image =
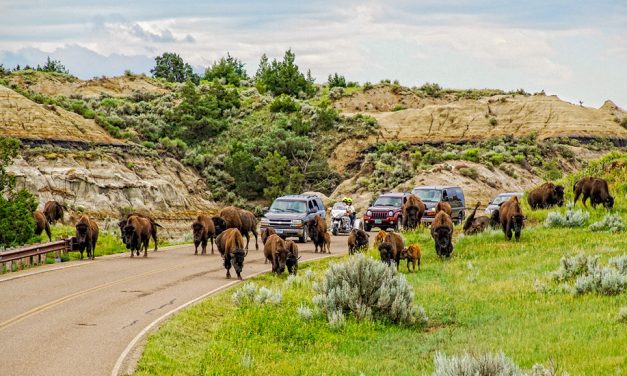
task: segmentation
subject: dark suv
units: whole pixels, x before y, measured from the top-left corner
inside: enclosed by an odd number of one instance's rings
[[[276,199],[261,219],[261,229],[268,227],[273,227],[277,234],[283,238],[292,237],[298,237],[300,243],[306,243],[308,238],[307,227],[304,223],[314,218],[315,214],[319,214],[323,219],[326,218],[326,211],[323,202],[318,196],[312,195],[286,195]]]
[[[457,224],[462,223],[465,217],[465,201],[464,194],[461,188],[456,186],[424,186],[422,187],[417,187],[412,190],[412,194],[414,194],[420,198],[426,206],[426,211],[422,218],[422,222],[433,222],[435,215],[435,207],[439,201],[446,201],[451,205],[452,211],[451,219]]]
[[[401,214],[403,205],[407,200],[409,193],[405,192],[391,192],[380,195],[371,205],[366,211],[363,217],[364,227],[365,231],[369,231],[374,227],[378,227],[383,230],[388,228],[392,228],[396,230],[400,230],[402,220]]]

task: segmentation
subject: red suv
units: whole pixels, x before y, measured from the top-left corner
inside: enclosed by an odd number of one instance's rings
[[[402,217],[402,208],[410,194],[406,192],[391,192],[380,195],[371,205],[366,211],[363,217],[364,227],[365,231],[370,231],[374,227],[378,227],[383,230],[388,228],[392,228],[399,232],[401,227]]]

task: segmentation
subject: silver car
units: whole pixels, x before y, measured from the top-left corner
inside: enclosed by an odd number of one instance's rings
[[[493,211],[498,209],[500,204],[508,200],[513,196],[517,196],[520,199],[524,194],[524,192],[504,192],[506,193],[501,193],[499,194],[490,202],[485,210],[485,213],[489,216],[491,215]]]

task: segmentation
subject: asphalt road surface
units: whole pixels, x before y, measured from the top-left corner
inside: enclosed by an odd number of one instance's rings
[[[121,355],[133,340],[144,332],[146,327],[174,309],[232,282],[227,277],[217,247],[214,255],[194,256],[192,244],[165,248],[155,253],[149,250],[148,258],[138,257],[131,259],[128,253],[98,258],[93,261],[77,261],[44,266],[0,276],[0,375],[111,375]],[[252,242],[242,273],[244,278],[271,269],[270,264],[265,264],[262,250],[256,251]],[[327,256],[313,251],[313,243],[298,244],[302,262]],[[347,253],[347,236],[332,237],[331,256]],[[122,373],[133,369],[134,359],[126,359],[121,368]],[[142,351],[140,346],[132,350],[127,358],[137,357]]]

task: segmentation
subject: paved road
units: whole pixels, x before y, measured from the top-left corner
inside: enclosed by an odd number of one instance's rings
[[[225,270],[218,252],[214,255],[194,256],[192,245],[183,245],[149,253],[149,257],[130,258],[128,253],[99,258],[94,261],[77,261],[48,266],[0,276],[0,375],[110,375],[117,360],[130,342],[151,323],[169,311],[224,285],[232,281],[225,278]],[[253,245],[245,262],[243,277],[270,270],[270,264],[264,264],[262,251],[255,251]],[[311,242],[299,245],[301,262],[325,256],[313,253],[313,246]],[[346,236],[332,237],[332,254],[346,253]]]

